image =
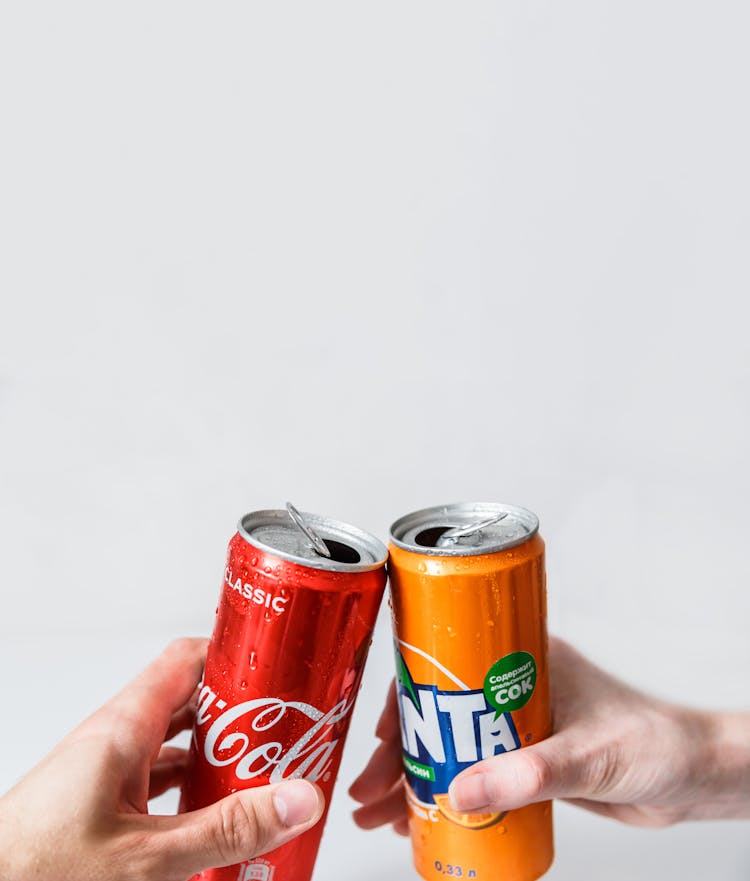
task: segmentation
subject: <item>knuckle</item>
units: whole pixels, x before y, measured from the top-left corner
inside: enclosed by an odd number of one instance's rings
[[[195,656],[201,649],[204,640],[187,637],[180,637],[171,641],[167,646],[164,653],[178,658],[182,658]]]
[[[553,635],[549,635],[549,652],[551,657],[556,660],[564,658],[568,659],[578,654],[575,649],[570,643],[563,639]]]
[[[522,753],[521,757],[525,757],[526,763],[525,772],[528,796],[533,800],[540,798],[547,792],[554,780],[554,773],[551,765],[544,755],[538,752]]]
[[[584,772],[587,794],[602,797],[607,796],[622,778],[621,765],[621,747],[619,743],[614,742],[589,750],[581,761],[581,766]]]
[[[137,708],[131,701],[124,698],[111,705],[108,719],[109,730],[103,734],[103,744],[102,751],[103,757],[112,767],[119,767],[128,762],[134,753],[138,752],[140,745],[140,726],[142,717]]]
[[[250,856],[256,852],[259,842],[259,824],[256,809],[251,801],[245,802],[239,798],[234,798],[220,802],[217,822],[214,827],[214,844],[219,855],[229,863]]]

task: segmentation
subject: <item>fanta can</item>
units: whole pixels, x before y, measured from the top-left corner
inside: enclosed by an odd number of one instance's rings
[[[390,571],[398,692],[410,832],[416,870],[428,881],[449,877],[485,881],[534,881],[547,871],[553,860],[552,809],[549,801],[502,813],[459,813],[451,809],[447,789],[455,776],[476,762],[531,745],[551,735],[544,551],[536,516],[523,508],[497,503],[461,503],[420,510],[398,519],[391,528]]]

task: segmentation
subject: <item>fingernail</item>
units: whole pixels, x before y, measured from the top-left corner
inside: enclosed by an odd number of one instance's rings
[[[492,802],[494,794],[494,787],[488,774],[475,774],[470,776],[454,779],[449,788],[449,799],[452,809],[461,812],[469,812],[488,807]]]
[[[319,792],[310,782],[301,779],[288,781],[280,785],[276,790],[273,797],[274,806],[280,821],[284,827],[290,828],[311,820],[319,810]]]

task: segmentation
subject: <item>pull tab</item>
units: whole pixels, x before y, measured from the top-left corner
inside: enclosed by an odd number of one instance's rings
[[[295,525],[305,536],[310,542],[315,552],[319,555],[329,559],[331,558],[331,553],[323,540],[304,519],[300,513],[291,502],[287,502],[286,507],[288,514]]]
[[[460,539],[480,532],[484,529],[499,522],[507,517],[509,513],[505,512],[465,526],[454,527],[442,534],[436,543],[436,547],[447,547],[453,545]]]

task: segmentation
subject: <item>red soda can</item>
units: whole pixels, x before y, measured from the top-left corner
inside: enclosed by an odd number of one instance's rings
[[[214,628],[199,693],[187,779],[183,787],[180,811],[202,808],[238,790],[294,778],[306,778],[320,786],[329,805],[386,580],[386,547],[376,538],[346,523],[313,514],[300,514],[289,504],[286,510],[261,510],[244,516],[230,543]],[[318,824],[295,840],[240,865],[211,869],[194,876],[201,881],[308,881],[312,874],[326,815]]]

